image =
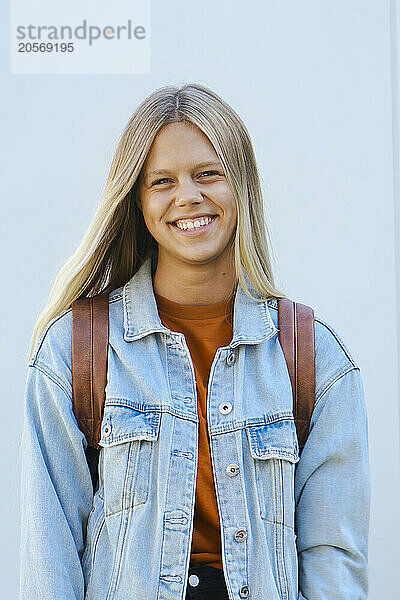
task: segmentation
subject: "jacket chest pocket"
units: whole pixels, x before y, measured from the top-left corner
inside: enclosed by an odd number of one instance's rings
[[[261,518],[272,523],[284,525],[294,529],[294,514],[295,510],[294,487],[295,465],[299,460],[298,449],[298,443],[295,424],[293,419],[284,419],[265,424],[246,427],[247,431],[251,455],[254,460],[254,473]]]
[[[102,448],[101,470],[104,498],[105,516],[110,516],[123,510],[145,503],[148,498],[155,442],[158,438],[159,433],[161,413],[148,410],[139,410],[130,406],[111,404],[106,403],[102,423],[100,444]]]

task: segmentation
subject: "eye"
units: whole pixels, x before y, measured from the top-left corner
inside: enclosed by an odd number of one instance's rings
[[[169,179],[167,178],[163,178],[161,179],[160,179],[156,181],[155,181],[151,184],[154,185],[158,184],[163,181],[167,181]]]
[[[218,172],[216,171],[205,171],[201,173],[200,174],[200,175],[205,174],[218,174]]]
[[[205,171],[200,173],[200,175],[210,175],[220,174],[216,171],[211,171]],[[167,178],[162,178],[160,179],[155,181],[150,185],[156,185],[160,184],[164,181],[169,181],[169,179]]]

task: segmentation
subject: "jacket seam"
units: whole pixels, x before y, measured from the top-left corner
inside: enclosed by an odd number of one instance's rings
[[[68,308],[52,319],[48,324],[42,334],[41,338],[39,339],[37,348],[35,353],[28,365],[29,366],[34,366],[34,365],[37,360],[37,358],[47,334],[53,325],[54,324],[61,318],[66,315],[70,311],[72,311],[72,308]]]
[[[123,296],[122,292],[120,292],[114,296],[111,296],[112,293],[115,293],[113,292],[111,292],[109,298],[109,303],[112,303],[121,300]]]
[[[350,372],[356,370],[360,371],[360,368],[357,366],[353,366],[355,367],[351,367],[337,375],[330,381],[319,395],[315,400],[314,406],[314,410],[320,400],[326,393],[337,381]]]
[[[335,338],[338,343],[341,347],[346,356],[353,366],[355,368],[360,368],[357,364],[353,359],[346,348],[333,329],[324,321],[320,318],[315,317],[315,320],[328,329]]]
[[[323,320],[319,317],[314,316],[314,321],[319,323],[325,327],[333,336],[339,345],[350,362],[353,366],[353,368],[359,368],[359,366],[354,360],[351,356],[346,348],[343,343],[333,329]],[[278,311],[278,306],[274,304],[270,304],[271,301],[268,301],[268,305],[276,311]]]
[[[72,401],[72,396],[65,387],[62,381],[57,374],[52,371],[47,365],[36,360],[34,364],[28,365],[28,368],[34,368],[45,375],[62,390],[69,400]]]
[[[37,358],[47,334],[51,328],[58,320],[66,315],[70,312],[72,312],[72,307],[69,307],[53,318],[47,325],[40,338],[37,343],[37,348],[35,353],[30,361],[29,360],[28,366],[34,366],[35,362],[37,362]],[[119,301],[122,297],[122,292],[117,295],[110,297],[113,292],[110,292],[109,299],[109,304]]]

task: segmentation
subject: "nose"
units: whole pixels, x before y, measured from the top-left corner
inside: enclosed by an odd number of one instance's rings
[[[177,187],[176,191],[175,200],[175,204],[178,206],[183,206],[194,203],[199,203],[203,201],[203,197],[200,191],[194,183],[190,180],[186,180]]]

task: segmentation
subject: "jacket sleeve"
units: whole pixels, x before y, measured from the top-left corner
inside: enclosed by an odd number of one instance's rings
[[[86,439],[79,429],[73,413],[71,393],[63,380],[45,364],[38,361],[28,367],[24,406],[24,419],[21,446],[21,524],[20,555],[20,600],[84,600],[84,578],[81,563],[85,543],[86,523],[92,507],[93,491],[91,478],[85,455]]]
[[[370,481],[367,414],[364,393],[359,367],[350,368],[333,378],[316,400],[310,426],[310,433],[296,468],[295,485],[297,547],[299,563],[299,591],[298,600],[365,600],[368,596],[368,548],[370,505]]]

